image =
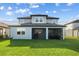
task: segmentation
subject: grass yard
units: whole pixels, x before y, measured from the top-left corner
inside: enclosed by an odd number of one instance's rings
[[[79,40],[10,40],[12,41],[8,40],[0,40],[0,56],[79,56]]]

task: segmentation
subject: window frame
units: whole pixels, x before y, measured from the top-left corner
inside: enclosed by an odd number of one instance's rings
[[[17,36],[18,35],[25,35],[25,31],[21,31],[17,31]],[[19,34],[18,33],[19,32]]]
[[[36,18],[35,22],[38,22],[38,18]]]
[[[25,31],[21,31],[21,35],[25,35]]]
[[[43,22],[43,20],[44,19],[40,18],[40,22]]]
[[[21,34],[21,32],[19,31],[17,31],[17,35],[22,35]],[[19,33],[20,34],[18,34],[18,33]]]

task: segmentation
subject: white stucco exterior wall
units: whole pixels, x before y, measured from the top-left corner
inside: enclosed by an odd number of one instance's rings
[[[73,29],[73,24],[68,24],[67,26],[66,24],[65,30],[72,29]]]
[[[71,29],[75,29],[73,28],[79,27],[79,23],[73,23],[66,25],[66,29],[65,27],[66,30]]]
[[[73,23],[73,28],[78,27],[79,27],[79,23]]]
[[[10,32],[10,37],[14,39],[32,39],[31,35],[32,37],[32,35],[31,31],[32,32],[31,28],[32,29],[31,27],[11,27],[10,30],[11,34]],[[20,28],[25,29],[25,35],[17,35],[17,28]]]
[[[65,36],[77,36],[77,32],[79,31],[75,30],[74,29],[78,27],[79,27],[79,23],[69,23],[71,24],[67,24],[65,30]]]

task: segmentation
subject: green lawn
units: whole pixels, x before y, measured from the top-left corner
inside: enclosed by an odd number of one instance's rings
[[[79,40],[10,40],[12,41],[8,40],[0,40],[0,56],[73,56],[71,55],[75,56],[79,56]]]

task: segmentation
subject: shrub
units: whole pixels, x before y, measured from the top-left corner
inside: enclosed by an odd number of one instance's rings
[[[8,38],[8,35],[4,35],[0,34],[0,38],[2,39],[3,38]]]
[[[3,38],[3,35],[0,35],[0,38]]]

